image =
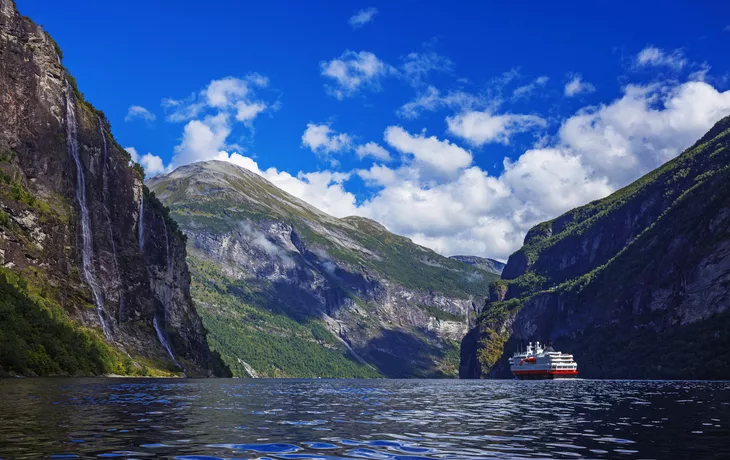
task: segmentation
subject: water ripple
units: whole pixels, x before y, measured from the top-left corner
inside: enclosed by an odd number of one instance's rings
[[[468,460],[502,458],[681,458],[730,457],[728,413],[730,382],[652,382],[602,381],[544,382],[375,381],[301,380],[281,381],[208,380],[30,379],[4,382],[0,398],[0,459],[70,458],[169,458],[197,460],[244,458],[262,460]]]

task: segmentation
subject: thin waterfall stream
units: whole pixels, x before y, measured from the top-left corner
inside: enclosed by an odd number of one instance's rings
[[[153,319],[153,325],[158,337],[158,339],[174,362],[177,363],[177,361],[171,348],[165,337],[164,333],[161,328],[157,318],[156,314]]]
[[[104,335],[107,339],[111,339],[111,332],[104,318],[103,303],[103,295],[95,277],[93,261],[93,238],[86,196],[85,177],[79,154],[78,141],[78,132],[75,108],[72,98],[72,89],[67,80],[66,85],[67,133],[67,142],[69,154],[75,162],[77,172],[76,177],[76,198],[81,211],[82,245],[82,270],[85,280],[90,287]]]
[[[164,313],[165,324],[167,321],[167,311],[171,297],[170,293],[171,273],[171,260],[169,240],[167,225],[163,218],[162,220],[164,232],[166,249],[166,265],[165,280],[164,303],[165,312]],[[173,361],[177,362],[172,351],[172,349],[166,339],[164,334],[159,331],[159,325],[156,324],[155,327],[158,332],[158,336],[161,342],[173,360]]]
[[[108,203],[108,152],[106,138],[101,118],[98,118],[99,123],[100,133],[102,137],[104,158],[103,169],[103,197],[105,213],[109,231],[109,237],[112,249],[114,268],[116,275],[119,300],[119,306],[118,319],[121,324],[124,312],[124,299],[121,276],[119,269],[117,250],[113,230]]]

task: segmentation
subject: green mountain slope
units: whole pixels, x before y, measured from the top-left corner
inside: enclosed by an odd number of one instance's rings
[[[360,217],[334,218],[282,191],[258,175],[229,163],[213,161],[189,165],[148,181],[148,186],[165,203],[187,236],[193,282],[193,294],[215,347],[239,375],[289,376],[456,376],[458,361],[458,342],[463,336],[475,311],[470,299],[482,295],[497,275],[439,255],[390,232],[376,222]]]
[[[526,237],[524,247],[511,256],[500,280],[490,286],[490,298],[476,326],[462,342],[461,375],[465,377],[508,376],[506,357],[522,340],[554,340],[556,346],[574,354],[584,377],[679,378],[730,378],[730,365],[718,361],[716,351],[730,345],[728,302],[730,290],[730,118],[725,118],[679,157],[606,198],[591,203],[533,228]]]

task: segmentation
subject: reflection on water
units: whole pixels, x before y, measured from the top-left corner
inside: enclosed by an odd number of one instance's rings
[[[331,460],[340,458],[374,460],[409,460],[509,458],[730,458],[730,382],[521,381],[490,381],[196,380],[64,379],[0,380],[0,459],[73,458],[158,458],[199,459],[238,458]]]

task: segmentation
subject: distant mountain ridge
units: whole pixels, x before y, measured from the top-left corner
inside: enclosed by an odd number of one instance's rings
[[[496,275],[501,275],[506,264],[493,259],[474,256],[454,255],[456,256],[450,256],[450,258],[476,267]]]
[[[392,234],[380,223],[361,217],[335,218],[279,189],[259,175],[230,163],[213,161],[188,165],[148,180],[147,185],[171,210],[171,214],[188,237],[188,257],[192,272],[194,298],[211,333],[210,340],[238,375],[305,377],[368,377],[375,376],[410,377],[457,376],[459,343],[477,313],[471,299],[483,296],[492,280],[498,277],[492,273],[442,256],[403,237]]]
[[[582,376],[592,378],[730,378],[730,364],[716,352],[730,348],[730,146],[730,117],[726,117],[680,156],[606,198],[572,210],[555,219],[538,225],[529,231],[522,248],[510,256],[501,278],[490,285],[490,296],[476,325],[462,342],[460,376],[466,378],[510,376],[506,359],[522,341],[552,340],[557,348],[574,354]]]

